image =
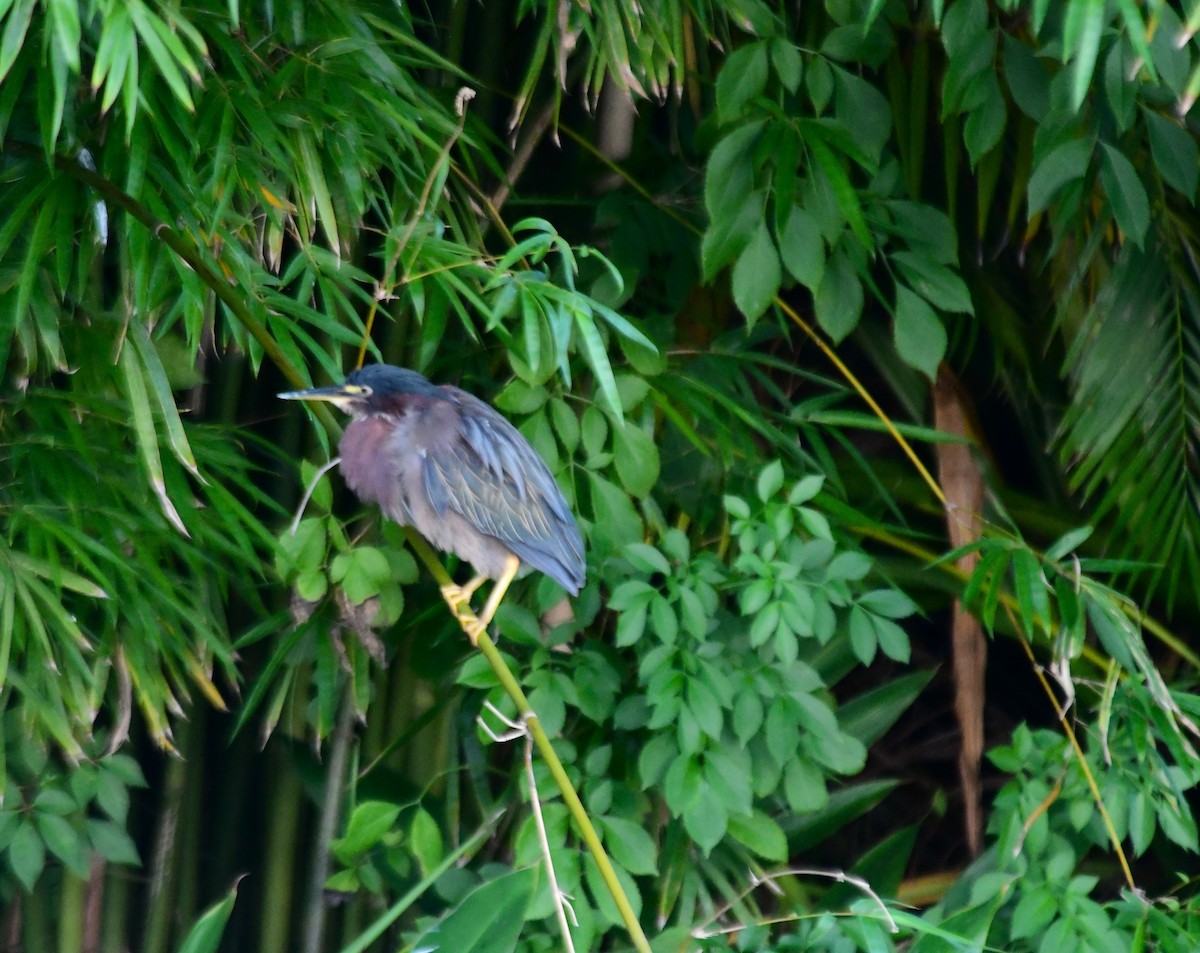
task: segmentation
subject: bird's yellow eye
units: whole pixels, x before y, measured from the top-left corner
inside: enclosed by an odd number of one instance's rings
[[[373,393],[371,388],[363,385],[351,384],[344,385],[344,392],[346,396],[364,397],[368,397]]]

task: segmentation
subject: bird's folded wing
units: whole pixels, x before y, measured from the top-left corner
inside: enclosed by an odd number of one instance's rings
[[[572,591],[578,591],[583,582],[583,551],[578,529],[547,466],[519,432],[493,409],[472,397],[468,400],[460,398],[462,412],[458,434],[426,450],[424,477],[429,500],[439,514],[451,508],[477,530],[500,541],[523,562],[553,578]]]

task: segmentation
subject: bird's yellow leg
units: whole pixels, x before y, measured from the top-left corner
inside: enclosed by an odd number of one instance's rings
[[[482,575],[476,575],[463,586],[451,583],[441,587],[440,591],[443,598],[448,604],[455,616],[460,622],[465,624],[472,615],[470,607],[470,601],[474,593],[489,577]]]
[[[477,619],[464,627],[473,645],[477,645],[479,635],[485,631],[492,619],[511,583],[515,578],[520,568],[520,560],[514,555],[510,555],[506,560],[504,570],[497,579],[487,601]]]

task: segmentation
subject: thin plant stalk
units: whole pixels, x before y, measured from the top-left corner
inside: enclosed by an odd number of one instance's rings
[[[495,645],[485,631],[478,635],[478,647],[512,701],[544,760],[585,843],[593,857],[626,927],[635,948],[641,953],[650,953],[650,945],[585,808],[580,799],[536,713]],[[452,584],[451,577],[427,543],[409,526],[404,531],[409,544],[431,573],[440,587]],[[458,617],[465,633],[475,618],[471,612],[462,612]]]
[[[325,925],[326,911],[324,888],[330,866],[330,844],[333,839],[341,816],[342,790],[349,760],[354,708],[353,700],[348,691],[344,695],[332,739],[322,806],[313,848],[310,881],[306,899],[307,911],[301,945],[302,953],[319,953]]]

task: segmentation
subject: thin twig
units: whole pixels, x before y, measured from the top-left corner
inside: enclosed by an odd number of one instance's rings
[[[764,885],[774,889],[774,881],[784,877],[795,876],[821,877],[848,884],[857,888],[867,895],[881,910],[890,933],[898,933],[899,929],[885,903],[865,879],[843,871],[797,867],[771,873],[763,876],[751,874],[751,884],[735,898],[712,914],[706,923],[710,924],[729,911],[735,903],[747,896],[756,888]],[[698,939],[705,939],[747,928],[745,923],[709,930],[704,926],[693,929],[692,936]],[[789,917],[776,921],[764,922],[785,922],[794,918]]]
[[[475,95],[475,91],[463,86],[456,95],[456,108],[458,121],[441,149],[426,178],[416,207],[410,216],[409,221],[385,267],[383,277],[377,282],[365,324],[355,367],[362,368],[379,302],[390,298],[399,282],[395,281],[395,272],[402,254],[424,214],[431,196],[433,187],[443,162],[449,162],[449,152],[462,134],[466,119],[466,105]]]
[[[556,915],[567,953],[576,953],[567,919],[568,899],[558,884],[533,767],[533,739],[526,722],[509,720],[488,701],[484,706],[510,729],[501,735],[494,732],[480,716],[478,723],[494,742],[501,743],[524,737],[525,741],[524,763],[532,811],[554,903]],[[571,918],[577,927],[579,922],[571,908]]]
[[[339,456],[332,459],[318,470],[310,482],[299,504],[288,532],[294,536],[297,531],[300,522],[317,484],[324,475],[341,461]]]

